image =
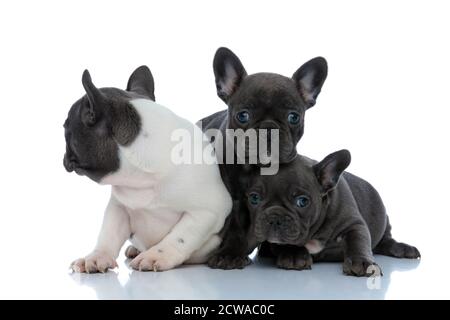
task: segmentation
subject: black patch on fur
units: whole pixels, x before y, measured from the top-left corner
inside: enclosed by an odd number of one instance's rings
[[[81,175],[85,175],[98,183],[105,176],[118,170],[120,166],[118,155],[118,145],[126,146],[131,144],[138,135],[141,129],[141,120],[135,108],[130,104],[131,100],[138,98],[149,98],[143,95],[145,84],[142,80],[146,79],[144,70],[138,68],[130,78],[128,85],[129,91],[113,88],[96,88],[92,82],[89,74],[86,70],[83,76],[83,85],[87,94],[73,104],[64,123],[66,144],[66,152],[64,158],[64,165],[67,171],[74,171]]]
[[[154,81],[153,76],[149,68],[144,65],[136,69],[132,74],[129,79],[126,90],[133,92],[151,99],[151,100],[155,101],[154,88]]]

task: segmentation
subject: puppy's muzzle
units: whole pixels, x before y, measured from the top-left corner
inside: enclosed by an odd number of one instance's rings
[[[260,213],[255,225],[255,233],[260,240],[266,240],[272,243],[287,244],[292,243],[299,237],[299,227],[298,218],[283,207],[275,206],[267,209]]]
[[[280,129],[279,125],[275,122],[271,120],[262,121],[258,128],[258,132],[260,130],[264,130],[266,133],[268,147],[269,149],[270,145],[272,138],[272,130],[280,130]]]
[[[78,163],[74,158],[70,159],[66,152],[65,156],[64,154],[63,164],[67,172],[72,172],[77,168],[78,164]]]
[[[257,129],[258,135],[258,139],[260,139],[264,136],[263,141],[258,140],[258,148],[262,147],[264,149],[258,151],[265,153],[264,155],[268,156],[272,162],[279,162],[279,134],[280,128],[278,124],[274,121],[270,120],[266,120],[261,122]],[[275,147],[276,145],[276,149],[272,150],[273,148],[273,142],[276,142]],[[265,162],[260,159],[259,162]],[[262,154],[257,154],[260,156]],[[273,134],[276,132],[276,135]]]

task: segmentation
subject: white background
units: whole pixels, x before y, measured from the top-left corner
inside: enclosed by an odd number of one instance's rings
[[[77,283],[84,282],[109,287],[110,276],[80,279],[67,274],[67,267],[72,260],[89,252],[94,245],[110,190],[85,178],[66,173],[62,165],[65,148],[62,125],[72,103],[82,95],[81,75],[85,67],[89,69],[96,85],[124,88],[131,72],[141,64],[147,64],[154,74],[157,101],[193,122],[226,106],[216,95],[212,66],[213,55],[218,47],[227,46],[240,57],[248,73],[268,71],[290,76],[301,64],[320,54],[329,62],[329,75],[315,107],[307,111],[305,134],[298,146],[299,153],[318,159],[338,149],[347,148],[353,153],[350,171],[370,181],[379,191],[385,201],[396,238],[417,246],[422,253],[422,261],[407,271],[396,271],[396,264],[405,264],[392,258],[385,261],[393,271],[380,296],[366,295],[364,288],[352,297],[397,298],[448,298],[449,236],[449,140],[450,8],[447,1],[232,1],[1,1],[0,8],[0,55],[1,121],[0,294],[0,298],[88,298],[103,297],[99,292]],[[166,291],[181,290],[180,297],[195,298],[195,285],[187,291],[176,278],[184,269],[171,271],[173,283],[165,282]],[[334,274],[341,286],[362,284],[340,274],[338,265],[317,268]],[[269,267],[264,269],[284,279],[307,278],[307,273],[290,273]],[[251,292],[267,279],[257,277],[259,268],[253,267],[244,274],[252,276],[254,286],[241,289]],[[133,273],[124,266],[119,273],[120,284],[124,285]],[[309,297],[299,282],[298,295],[291,289],[291,298]],[[263,292],[258,296],[270,298],[284,296],[279,292]],[[241,275],[237,272],[217,273],[223,279]],[[128,286],[124,295],[110,297],[134,298]],[[321,297],[320,290],[312,286],[313,297]],[[203,277],[197,276],[195,284],[202,288]],[[324,293],[330,289],[316,277]],[[217,292],[210,297],[234,297]],[[151,289],[139,293],[153,298]],[[144,281],[157,281],[162,278],[148,278]]]

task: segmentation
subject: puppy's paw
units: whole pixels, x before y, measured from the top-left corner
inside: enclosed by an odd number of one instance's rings
[[[128,246],[125,252],[125,256],[129,259],[133,259],[138,256],[141,252],[136,248],[134,246],[130,245],[131,246]]]
[[[313,262],[312,257],[306,250],[300,250],[298,251],[294,251],[282,252],[277,256],[276,263],[277,267],[284,269],[297,270],[307,270],[311,268]]]
[[[402,257],[405,258],[412,259],[416,259],[421,258],[421,255],[419,251],[416,247],[406,244],[402,243],[398,244],[403,247],[403,253]]]
[[[70,267],[74,272],[81,273],[99,273],[97,272],[105,273],[109,269],[114,269],[118,266],[114,258],[107,254],[106,253],[94,251],[94,252],[84,258],[78,259],[72,262]]]
[[[171,269],[183,263],[185,259],[183,255],[174,248],[164,247],[155,246],[146,251],[139,254],[130,262],[130,266],[134,269],[140,271],[163,271]]]
[[[401,242],[397,242],[393,239],[389,239],[382,242],[374,249],[374,253],[392,256],[397,258],[401,258],[416,259],[421,257],[419,250],[415,247]]]
[[[210,258],[207,263],[210,268],[219,269],[231,270],[232,269],[242,269],[248,265],[252,262],[250,258],[247,256],[238,256],[222,255],[218,254],[220,255],[215,255]]]
[[[346,257],[343,266],[343,270],[344,274],[352,276],[363,277],[369,277],[373,275],[382,275],[381,269],[373,260],[363,257]]]
[[[390,255],[395,257],[398,258],[417,259],[421,257],[421,255],[419,251],[416,247],[403,243],[395,243],[389,248],[390,252],[389,250]]]

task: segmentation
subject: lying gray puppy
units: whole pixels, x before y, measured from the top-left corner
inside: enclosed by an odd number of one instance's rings
[[[415,247],[395,241],[391,235],[391,227],[379,194],[368,182],[354,175],[344,171],[350,163],[351,156],[348,150],[342,150],[329,155],[319,163],[299,155],[293,162],[281,166],[278,175],[254,175],[247,193],[247,205],[249,209],[255,243],[269,242],[269,247],[262,248],[262,255],[270,253],[276,256],[276,263],[279,267],[287,269],[310,269],[313,261],[344,261],[343,270],[345,274],[356,276],[369,276],[379,268],[374,261],[373,253],[402,258],[420,258],[420,253]]]

